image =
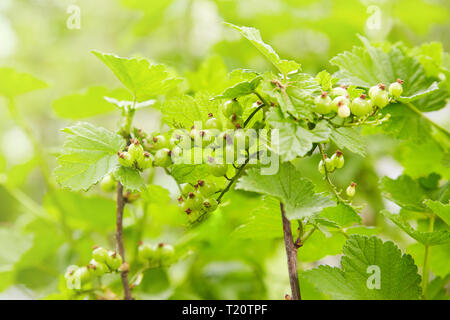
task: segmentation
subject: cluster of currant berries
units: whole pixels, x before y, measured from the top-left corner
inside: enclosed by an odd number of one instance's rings
[[[100,247],[94,247],[92,254],[92,258],[88,265],[80,267],[76,265],[69,266],[64,276],[72,289],[79,289],[91,283],[94,277],[99,277],[107,273],[118,272],[125,271],[126,266],[123,262],[122,257],[116,252],[107,250]]]
[[[155,245],[149,244],[140,243],[138,251],[139,257],[142,261],[146,263],[150,267],[169,266],[173,261],[175,250],[173,246],[169,244],[161,243]]]
[[[330,95],[328,92],[324,92],[315,98],[315,107],[314,111],[322,115],[333,113],[337,113],[338,116],[342,118],[347,118],[352,114],[358,117],[364,116],[370,114],[374,109],[374,107],[381,109],[388,105],[392,101],[399,98],[403,91],[403,80],[398,79],[398,80],[390,85],[387,92],[385,85],[381,83],[370,88],[368,94],[363,94],[351,101],[346,86],[336,87],[331,90]]]
[[[199,180],[196,185],[192,185],[188,183],[183,185],[182,188],[180,197],[178,199],[179,207],[182,212],[186,213],[190,221],[196,221],[200,217],[207,213],[212,212],[218,207],[218,201],[213,197],[217,190],[215,183],[202,180]]]
[[[335,171],[335,169],[343,168],[344,164],[344,158],[343,153],[339,150],[338,150],[331,156],[333,157],[329,158],[325,155],[324,156],[325,159],[322,159],[319,163],[318,168],[319,172],[323,175],[325,174],[325,168],[327,173],[331,173]]]
[[[126,150],[118,152],[118,156],[119,162],[122,166],[127,167],[134,167],[142,171],[152,166],[152,159],[150,153],[144,150],[139,140],[135,138],[131,140],[130,145],[126,147]]]

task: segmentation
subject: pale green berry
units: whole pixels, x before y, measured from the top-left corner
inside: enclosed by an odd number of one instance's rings
[[[342,105],[348,105],[350,101],[346,96],[339,96],[335,98],[334,98],[330,106],[332,111],[337,113],[339,108],[338,107]]]
[[[64,278],[67,279],[73,276],[78,269],[80,267],[76,265],[70,265],[66,270],[65,275],[64,273]]]
[[[89,263],[88,268],[92,274],[92,275],[97,276],[101,276],[108,272],[109,272],[109,270],[108,266],[104,263],[99,262],[94,259],[93,258],[90,262],[90,265]]]
[[[157,255],[158,255],[162,265],[166,266],[170,264],[171,263],[174,256],[175,250],[173,246],[169,244],[162,243],[158,244],[157,253]]]
[[[353,197],[355,195],[356,191],[356,183],[352,182],[348,187],[347,186],[346,193],[348,197]]]
[[[139,256],[142,260],[146,260],[155,261],[157,258],[157,254],[156,249],[154,245],[146,244],[141,244],[138,249],[138,252]]]
[[[118,156],[119,164],[125,167],[131,167],[133,164],[133,160],[130,154],[127,152],[126,151],[124,152],[119,151],[118,154]]]
[[[128,153],[130,154],[133,161],[133,162],[140,163],[144,158],[144,152],[143,148],[138,139],[132,139],[131,143],[128,148]]]
[[[344,104],[342,105],[338,105],[338,112],[337,112],[339,117],[344,118],[349,117],[351,113],[349,108],[348,105]]]
[[[320,114],[326,114],[331,112],[331,99],[328,95],[327,92],[323,92],[321,95],[316,97],[314,101],[315,102],[315,106],[314,111]]]
[[[403,92],[403,88],[402,83],[403,85],[403,80],[399,79],[397,79],[397,81],[393,83],[389,86],[389,94],[395,98],[399,98]]]
[[[217,200],[211,197],[210,198],[206,198],[203,202],[203,209],[204,209],[208,212],[212,212],[216,210],[218,206],[218,204]]]
[[[161,167],[169,167],[172,163],[171,155],[172,153],[169,149],[165,148],[159,150],[155,153],[154,160],[154,166]]]
[[[92,256],[94,260],[98,262],[105,263],[108,257],[108,250],[105,249],[101,247],[96,247],[92,253]]]
[[[325,175],[325,169],[323,160],[321,160],[318,165],[318,171],[323,175]]]
[[[333,162],[335,167],[338,168],[342,168],[344,165],[344,158],[343,153],[339,150],[337,150],[333,156],[332,155],[331,159]]]
[[[369,95],[372,101],[373,105],[379,107],[380,109],[385,107],[389,102],[389,96],[385,89],[386,89],[385,85],[380,83],[376,86],[372,87],[369,91]]]
[[[239,117],[242,116],[243,112],[242,106],[240,104],[237,100],[238,99],[233,99],[224,103],[222,110],[223,114],[228,118],[235,114]]]
[[[350,108],[352,113],[357,116],[363,116],[367,114],[371,111],[372,107],[371,106],[371,102],[367,99],[365,94],[363,94],[359,97],[354,99],[351,103]]]
[[[121,256],[116,252],[112,251],[109,251],[108,253],[108,257],[105,262],[109,269],[113,271],[117,271],[122,264],[123,261]]]
[[[348,95],[347,89],[344,87],[336,87],[331,90],[331,96],[334,97],[342,96],[347,97]]]
[[[142,170],[148,169],[148,168],[152,167],[152,160],[151,156],[149,152],[144,152],[144,157],[141,161],[137,163],[138,167]]]
[[[208,182],[203,180],[198,180],[196,187],[200,194],[204,197],[208,197],[212,195],[217,191],[216,184],[212,182]]]
[[[151,138],[151,149],[157,150],[167,147],[167,143],[166,138],[162,135],[158,135]]]
[[[325,165],[327,172],[331,173],[332,172],[335,170],[335,165],[333,160],[329,158],[326,158],[325,161]]]
[[[207,129],[211,129],[222,130],[222,125],[220,121],[214,117],[212,113],[211,113],[207,116],[209,117],[207,121],[205,123],[205,128]]]
[[[113,176],[111,174],[107,174],[102,180],[100,184],[101,189],[106,192],[111,192],[115,190],[117,186],[117,183]]]

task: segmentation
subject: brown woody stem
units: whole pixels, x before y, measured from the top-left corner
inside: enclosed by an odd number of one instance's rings
[[[301,300],[300,288],[297,269],[297,259],[298,247],[294,243],[292,234],[291,225],[290,221],[285,216],[284,206],[282,202],[280,202],[280,206],[282,218],[285,247],[287,258],[289,277],[292,295],[291,298],[293,300]]]
[[[125,203],[123,195],[123,188],[122,184],[118,181],[117,192],[117,200],[116,223],[116,231],[115,235],[117,244],[117,250],[125,263],[125,250],[123,240],[123,215]],[[128,280],[128,271],[123,271],[121,274],[122,283],[124,292],[124,300],[132,300],[131,288],[130,288]]]

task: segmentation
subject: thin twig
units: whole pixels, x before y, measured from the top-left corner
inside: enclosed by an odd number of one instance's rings
[[[245,167],[249,161],[250,159],[250,157],[248,157],[243,165],[236,170],[238,170],[236,174],[231,179],[227,185],[222,191],[217,199],[217,202],[220,203],[222,198],[225,194],[231,187],[236,180],[238,179],[242,172]]]
[[[116,197],[117,202],[116,221],[116,234],[115,234],[117,245],[117,250],[125,263],[125,250],[123,240],[123,215],[125,203],[123,195],[123,188],[122,184],[118,181],[117,192],[117,199]],[[122,282],[124,293],[124,300],[132,300],[131,288],[130,288],[128,280],[128,271],[126,270],[121,273]]]
[[[284,239],[285,247],[287,258],[288,270],[292,296],[292,300],[301,300],[300,286],[299,284],[297,266],[297,259],[298,247],[294,245],[290,221],[285,216],[284,206],[282,202],[280,202],[280,207],[282,218]]]

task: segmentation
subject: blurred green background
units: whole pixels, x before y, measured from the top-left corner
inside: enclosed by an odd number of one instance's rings
[[[269,65],[255,49],[232,30],[223,25],[223,21],[259,28],[263,37],[284,58],[294,59],[301,63],[304,71],[314,74],[324,68],[335,71],[328,62],[331,57],[360,43],[356,34],[366,35],[372,41],[401,41],[410,46],[433,41],[441,41],[445,52],[450,50],[449,0],[325,0],[321,1],[307,0],[162,0],[158,1],[128,0],[0,0],[0,65],[33,74],[47,83],[47,88],[20,96],[16,101],[21,119],[15,118],[8,110],[6,99],[0,98],[0,298],[66,298],[61,277],[68,264],[88,261],[93,243],[113,247],[114,204],[112,199],[95,188],[87,195],[47,189],[53,182],[50,174],[63,138],[59,130],[70,122],[54,104],[54,100],[93,86],[120,87],[115,77],[89,52],[94,49],[124,56],[142,56],[156,62],[166,64],[181,76],[193,77],[207,68],[203,61],[223,62],[229,72],[235,68],[268,69]],[[188,242],[190,249],[185,258],[167,270],[157,269],[147,273],[137,293],[139,298],[204,299],[281,299],[288,290],[285,256],[281,241],[246,239],[234,231],[247,220],[250,212],[258,203],[259,198],[247,200],[238,192],[231,194],[229,204],[198,228],[187,231],[178,217],[176,206],[172,200],[176,190],[172,180],[157,170],[154,181],[159,187],[154,187],[154,198],[147,208],[130,208],[126,214],[125,225],[129,253],[139,239],[171,242],[182,248]],[[368,204],[364,211],[364,223],[383,230],[383,237],[397,240],[404,249],[408,248],[408,239],[390,231],[391,226],[377,219],[377,212],[387,204],[382,201],[377,185],[380,176],[397,176],[408,163],[405,158],[409,150],[391,139],[378,137],[369,139],[369,156],[364,161],[359,157],[349,155],[345,170],[337,177],[337,183],[343,186],[352,178],[362,186],[356,202]],[[318,235],[300,255],[301,267],[308,268],[319,263],[337,264],[344,238],[335,236],[329,239]],[[149,131],[160,128],[158,111],[146,110],[138,113],[135,123]],[[320,183],[319,174],[314,172],[318,158],[299,161],[300,172]],[[112,113],[91,120],[113,129],[119,118],[118,114]],[[450,125],[447,108],[428,115],[444,126]],[[304,295],[308,298],[320,298],[319,294],[304,284]],[[73,13],[80,12],[80,28],[71,28]],[[417,175],[430,173],[433,169],[425,166]],[[108,280],[114,290],[118,285],[117,278]],[[144,222],[141,229],[131,228],[137,221]],[[435,267],[447,273],[448,266]]]

